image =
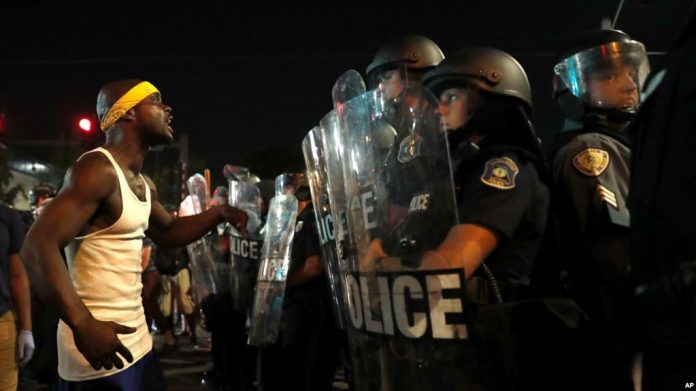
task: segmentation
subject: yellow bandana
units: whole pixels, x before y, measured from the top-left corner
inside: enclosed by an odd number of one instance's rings
[[[129,110],[151,94],[160,92],[154,85],[146,81],[143,81],[132,88],[117,100],[111,107],[100,123],[101,130],[105,132],[110,128]]]

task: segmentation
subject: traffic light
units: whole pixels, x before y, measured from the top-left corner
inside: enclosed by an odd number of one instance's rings
[[[94,123],[93,118],[85,116],[84,117],[80,117],[78,124],[79,129],[85,134],[90,134],[93,132],[94,128]]]

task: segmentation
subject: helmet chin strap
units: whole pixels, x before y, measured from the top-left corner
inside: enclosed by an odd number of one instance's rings
[[[604,116],[607,120],[611,122],[618,123],[629,122],[633,120],[637,114],[637,109],[634,107],[610,108],[588,107],[586,111],[585,117],[592,114]]]

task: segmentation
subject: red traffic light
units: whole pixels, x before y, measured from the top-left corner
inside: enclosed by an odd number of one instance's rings
[[[91,119],[84,117],[80,119],[78,123],[79,127],[83,132],[87,133],[91,133],[93,129],[93,124]]]

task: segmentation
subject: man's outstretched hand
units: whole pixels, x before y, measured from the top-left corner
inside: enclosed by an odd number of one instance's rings
[[[247,228],[248,216],[246,212],[240,209],[224,204],[220,205],[222,213],[223,218],[228,222],[243,235],[246,236],[247,232]]]
[[[109,370],[115,367],[119,369],[124,368],[124,363],[117,354],[126,359],[128,363],[134,362],[131,352],[121,343],[116,334],[127,334],[134,333],[137,329],[112,322],[99,321],[91,316],[81,322],[73,328],[73,335],[76,346],[95,370],[102,368]]]

